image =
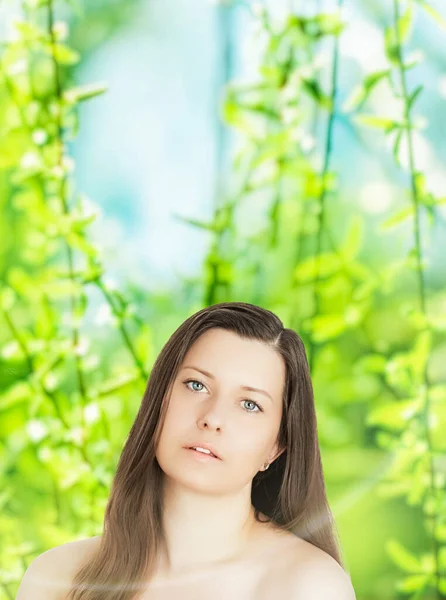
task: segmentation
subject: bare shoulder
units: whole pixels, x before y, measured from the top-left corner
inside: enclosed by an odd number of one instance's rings
[[[98,548],[100,541],[100,535],[95,537],[69,542],[52,548],[37,556],[29,565],[23,577],[15,600],[63,600],[69,590],[73,578],[78,569],[89,559]]]
[[[290,600],[356,600],[353,588],[349,574],[341,567],[337,561],[328,554],[312,544],[293,534],[289,534],[284,538],[286,542],[270,563],[259,583],[256,600],[270,600],[274,598],[286,598]]]
[[[305,540],[298,538],[294,552],[291,553],[287,562],[288,569],[287,578],[287,584],[289,588],[289,598],[295,600],[356,600],[355,593],[349,573],[329,554]]]

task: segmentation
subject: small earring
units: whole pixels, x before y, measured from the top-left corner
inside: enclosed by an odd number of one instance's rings
[[[264,470],[267,470],[269,468],[270,464],[271,463],[265,463],[264,468]]]

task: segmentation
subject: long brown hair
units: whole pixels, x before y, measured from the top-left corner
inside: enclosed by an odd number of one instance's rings
[[[188,350],[201,335],[211,328],[219,328],[234,332],[243,338],[260,341],[275,349],[282,356],[286,366],[286,377],[283,400],[283,414],[278,436],[280,448],[287,448],[266,471],[259,471],[253,479],[251,499],[257,521],[261,512],[279,527],[290,531],[328,553],[343,567],[334,520],[327,500],[317,433],[317,425],[312,384],[304,344],[296,332],[285,327],[274,313],[258,306],[242,302],[222,302],[200,310],[185,320],[171,336],[157,357],[148,380],[139,410],[121,453],[105,512],[103,532],[97,553],[77,572],[70,589],[69,600],[128,600],[138,598],[154,573],[156,558],[161,550],[169,555],[162,523],[163,473],[156,459],[155,453],[172,387],[179,369]]]

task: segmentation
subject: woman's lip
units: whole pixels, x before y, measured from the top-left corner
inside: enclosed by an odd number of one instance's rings
[[[186,449],[196,448],[200,448],[210,452],[216,458],[220,460],[222,460],[220,456],[216,454],[214,447],[209,444],[205,443],[203,444],[199,443],[195,443],[194,445],[183,447]]]
[[[215,460],[221,460],[220,458],[215,456],[215,455],[205,453],[195,450],[192,448],[184,448],[187,450],[194,453],[195,454],[197,458],[202,457],[204,458],[202,459]]]

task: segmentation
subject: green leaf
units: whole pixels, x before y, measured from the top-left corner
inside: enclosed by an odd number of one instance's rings
[[[387,132],[389,132],[399,125],[399,123],[390,118],[377,116],[373,115],[358,115],[354,118],[364,125],[379,129],[383,129]]]
[[[82,208],[79,201],[77,205],[70,213],[62,216],[56,220],[56,224],[58,227],[61,235],[68,235],[69,233],[80,234],[84,234],[87,227],[97,219],[99,213],[85,213]]]
[[[371,73],[366,76],[363,82],[363,85],[366,91],[369,92],[381,81],[386,78],[390,75],[390,69],[383,70]]]
[[[425,196],[424,197],[420,199],[421,203],[426,207],[428,211],[432,212],[432,210],[435,206],[437,204],[437,200],[434,195],[430,192],[427,192]]]
[[[12,24],[21,35],[23,39],[30,42],[35,41],[44,41],[46,37],[44,31],[35,25],[28,21],[16,21]]]
[[[418,85],[415,89],[409,96],[408,101],[408,106],[409,110],[411,110],[416,100],[421,92],[423,91],[424,87],[423,85]]]
[[[386,551],[396,565],[406,572],[416,573],[421,571],[421,564],[418,558],[410,552],[396,539],[389,539],[385,544]]]
[[[273,108],[271,108],[262,102],[256,102],[258,103],[244,104],[241,107],[243,110],[252,112],[256,114],[259,114],[267,118],[280,123],[281,121],[281,116],[279,112]]]
[[[261,65],[258,70],[263,79],[267,81],[269,85],[275,86],[279,85],[282,79],[283,75],[283,70],[277,65]]]
[[[63,44],[57,43],[55,44],[47,43],[43,45],[42,44],[42,48],[49,56],[54,57],[57,62],[61,65],[71,65],[76,64],[80,61],[81,55],[76,51]]]
[[[398,128],[397,132],[393,146],[393,156],[395,160],[396,163],[400,166],[401,166],[400,157],[399,159],[399,154],[401,142],[403,138],[404,131],[402,128]]]
[[[320,13],[314,18],[319,27],[319,35],[338,35],[344,30],[345,24],[340,20],[338,15],[334,13]]]
[[[410,217],[414,217],[414,207],[411,205],[399,211],[394,214],[380,225],[380,230],[383,231],[390,229],[401,223]]]
[[[227,88],[226,93],[226,98],[225,98],[221,108],[221,118],[229,125],[245,133],[252,134],[254,133],[254,128],[248,120],[246,115],[244,114],[238,101],[237,96],[234,90],[230,88]]]
[[[425,0],[416,0],[417,3],[439,24],[441,28],[446,29],[446,19],[438,13],[438,11],[433,7]]]
[[[28,403],[31,396],[33,392],[29,384],[19,380],[12,385],[0,395],[0,411],[5,411],[10,408],[16,406],[17,404]]]
[[[427,191],[427,187],[426,176],[423,172],[417,171],[414,175],[414,182],[417,194],[418,197],[421,198],[426,195]]]
[[[413,22],[413,4],[409,3],[406,10],[403,15],[399,18],[397,26],[398,27],[398,31],[399,41],[401,45],[408,39],[411,29]]]
[[[336,337],[343,333],[347,326],[344,315],[343,313],[336,314],[317,315],[308,321],[307,326],[310,325],[312,334],[315,341],[320,342],[335,338]]]
[[[317,273],[322,278],[326,277],[335,273],[341,268],[341,262],[338,256],[332,253],[321,253],[316,257],[312,256],[305,259],[298,264],[295,270],[295,277],[298,282],[304,282],[313,281],[316,277]]]
[[[410,57],[409,56],[409,60],[404,61],[403,66],[405,71],[407,71],[413,68],[418,65],[423,61],[424,57],[423,53],[421,52],[417,52],[419,53],[413,53],[415,54]]]
[[[257,152],[249,164],[251,169],[258,166],[264,162],[271,159],[277,159],[283,156],[295,143],[292,139],[290,129],[287,128],[280,131],[269,133],[265,139],[263,147],[259,147]]]
[[[316,40],[324,36],[340,34],[346,25],[340,20],[337,14],[333,13],[321,13],[311,17],[305,17],[298,15],[291,15],[288,20],[287,27],[291,29],[296,28],[300,32]]]
[[[325,94],[320,86],[319,82],[314,79],[309,79],[303,78],[301,79],[303,86],[304,90],[321,106],[330,110],[331,106],[331,98]]]
[[[211,222],[211,223],[188,217],[181,215],[177,213],[173,213],[172,217],[176,220],[185,223],[187,223],[197,228],[213,232],[217,231],[216,230],[215,224]]]
[[[378,285],[377,281],[372,279],[365,281],[356,286],[353,292],[352,296],[352,300],[357,301],[362,301],[366,299],[371,299],[374,292]],[[351,265],[347,265],[347,271],[350,273],[352,270]]]
[[[382,404],[372,409],[368,414],[366,418],[367,425],[379,425],[385,428],[396,431],[401,431],[407,426],[407,422],[413,417],[419,405],[419,399],[411,399],[406,401],[388,402]]]
[[[386,27],[384,36],[385,40],[385,52],[387,57],[392,64],[398,64],[400,59],[399,46],[395,31],[393,27]]]
[[[104,273],[104,267],[101,265],[92,263],[94,264],[89,264],[87,268],[82,275],[82,280],[84,283],[88,283],[96,281],[102,277]]]
[[[66,235],[67,242],[74,248],[76,248],[80,250],[89,256],[96,257],[99,253],[99,248],[95,245],[89,241],[81,234],[72,231]]]
[[[99,386],[97,391],[99,396],[103,396],[111,394],[121,390],[128,385],[136,381],[140,378],[140,373],[135,369],[133,372],[129,372],[118,375],[104,382]]]
[[[369,74],[365,77],[363,82],[354,89],[351,95],[344,104],[344,110],[350,111],[361,109],[373,90],[379,82],[388,77],[390,73],[390,68],[385,70],[379,71]]]
[[[414,575],[406,578],[402,581],[397,583],[397,590],[404,593],[413,592],[419,590],[424,590],[430,579],[430,576],[426,574],[420,574],[418,575]]]
[[[93,83],[68,89],[64,91],[63,96],[66,102],[73,104],[90,99],[104,93],[104,92],[108,90],[108,84]]]

